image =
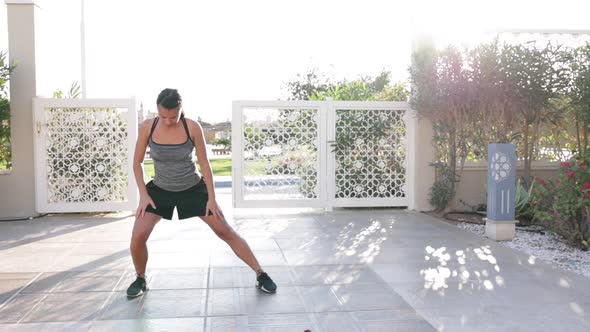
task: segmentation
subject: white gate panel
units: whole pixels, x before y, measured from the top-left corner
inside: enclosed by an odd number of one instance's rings
[[[243,101],[233,103],[232,143],[233,175],[233,195],[235,207],[322,207],[326,198],[325,187],[325,147],[325,129],[325,112],[320,102]]]
[[[328,101],[236,101],[233,106],[232,139],[233,195],[234,207],[339,207],[400,206],[412,208],[414,179],[413,164],[415,157],[415,115],[406,102],[359,102],[326,100]]]
[[[57,99],[33,98],[35,136],[34,141],[36,198],[36,208],[39,213],[62,212],[89,212],[134,210],[139,202],[132,169],[133,151],[137,134],[137,119],[134,99]]]
[[[408,115],[410,110],[406,102],[367,102],[333,101],[329,105],[328,121],[329,139],[333,148],[328,160],[329,196],[328,206],[339,207],[408,206],[409,202],[408,180],[411,176],[408,174],[409,130]]]

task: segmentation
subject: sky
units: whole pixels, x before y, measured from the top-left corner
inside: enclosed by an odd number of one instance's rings
[[[519,0],[446,1],[428,0],[407,1],[381,0],[349,1],[307,0],[191,1],[85,0],[86,80],[88,98],[132,98],[154,112],[156,95],[164,88],[177,88],[183,97],[185,111],[189,117],[199,117],[208,122],[224,121],[231,118],[232,100],[266,100],[287,99],[285,83],[314,68],[334,79],[353,79],[367,75],[375,76],[383,69],[392,72],[392,81],[406,81],[413,38],[417,33],[433,34],[439,43],[476,41],[484,30],[504,28],[541,29],[590,29],[590,21],[585,16],[590,10],[590,1],[579,0],[539,1]],[[80,21],[80,0],[37,1],[39,8],[37,64],[38,76],[37,90],[39,96],[50,96],[55,89],[67,90],[73,81],[81,82]],[[8,50],[5,2],[0,1],[0,51]]]

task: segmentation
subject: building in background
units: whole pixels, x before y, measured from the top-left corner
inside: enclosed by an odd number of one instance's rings
[[[223,139],[231,139],[231,121],[228,120],[224,122],[213,124],[203,121],[201,117],[198,117],[196,121],[200,123],[204,133],[206,144],[214,144],[216,140]],[[137,112],[138,125],[138,129],[144,121],[153,118],[157,116],[157,113],[149,110],[145,110],[142,101]]]
[[[212,129],[216,140],[223,139],[231,139],[231,123],[229,120],[224,122],[218,123],[213,125]]]
[[[231,139],[231,123],[229,120],[227,121],[214,124],[209,123],[204,121],[199,117],[197,121],[201,124],[205,138],[207,144],[213,144],[219,139]]]
[[[137,112],[137,118],[138,130],[141,125],[145,120],[153,118],[157,116],[157,112],[153,112],[149,110],[145,111],[144,109],[143,102],[140,102],[140,104],[139,108]]]

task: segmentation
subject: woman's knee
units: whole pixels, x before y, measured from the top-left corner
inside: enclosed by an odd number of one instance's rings
[[[131,239],[131,246],[141,245],[139,246],[145,245],[155,225],[159,221],[160,217],[153,217],[147,214],[143,217],[135,220],[135,224],[133,228]]]
[[[136,227],[133,231],[131,237],[131,245],[132,247],[145,245],[150,235],[151,231],[152,230],[148,228]]]
[[[207,216],[205,217],[199,217],[204,221],[205,221],[218,237],[223,240],[227,242],[232,240],[236,238],[237,234],[229,224],[225,220],[212,216]]]
[[[236,235],[235,231],[228,225],[226,223],[225,225],[215,230],[216,235],[221,239],[225,241],[232,240]]]
[[[148,232],[133,232],[132,234],[130,246],[133,248],[145,246],[149,237],[149,234],[145,234]]]

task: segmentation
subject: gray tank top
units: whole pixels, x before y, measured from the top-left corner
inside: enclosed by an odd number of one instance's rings
[[[149,137],[150,155],[154,162],[155,174],[153,181],[155,185],[165,190],[172,191],[182,191],[198,184],[201,178],[197,173],[193,156],[194,143],[190,137],[188,127],[184,116],[181,116],[182,123],[187,135],[187,139],[184,143],[178,144],[159,144],[153,141],[152,136],[154,130],[158,122],[159,118],[155,118],[151,129]]]

